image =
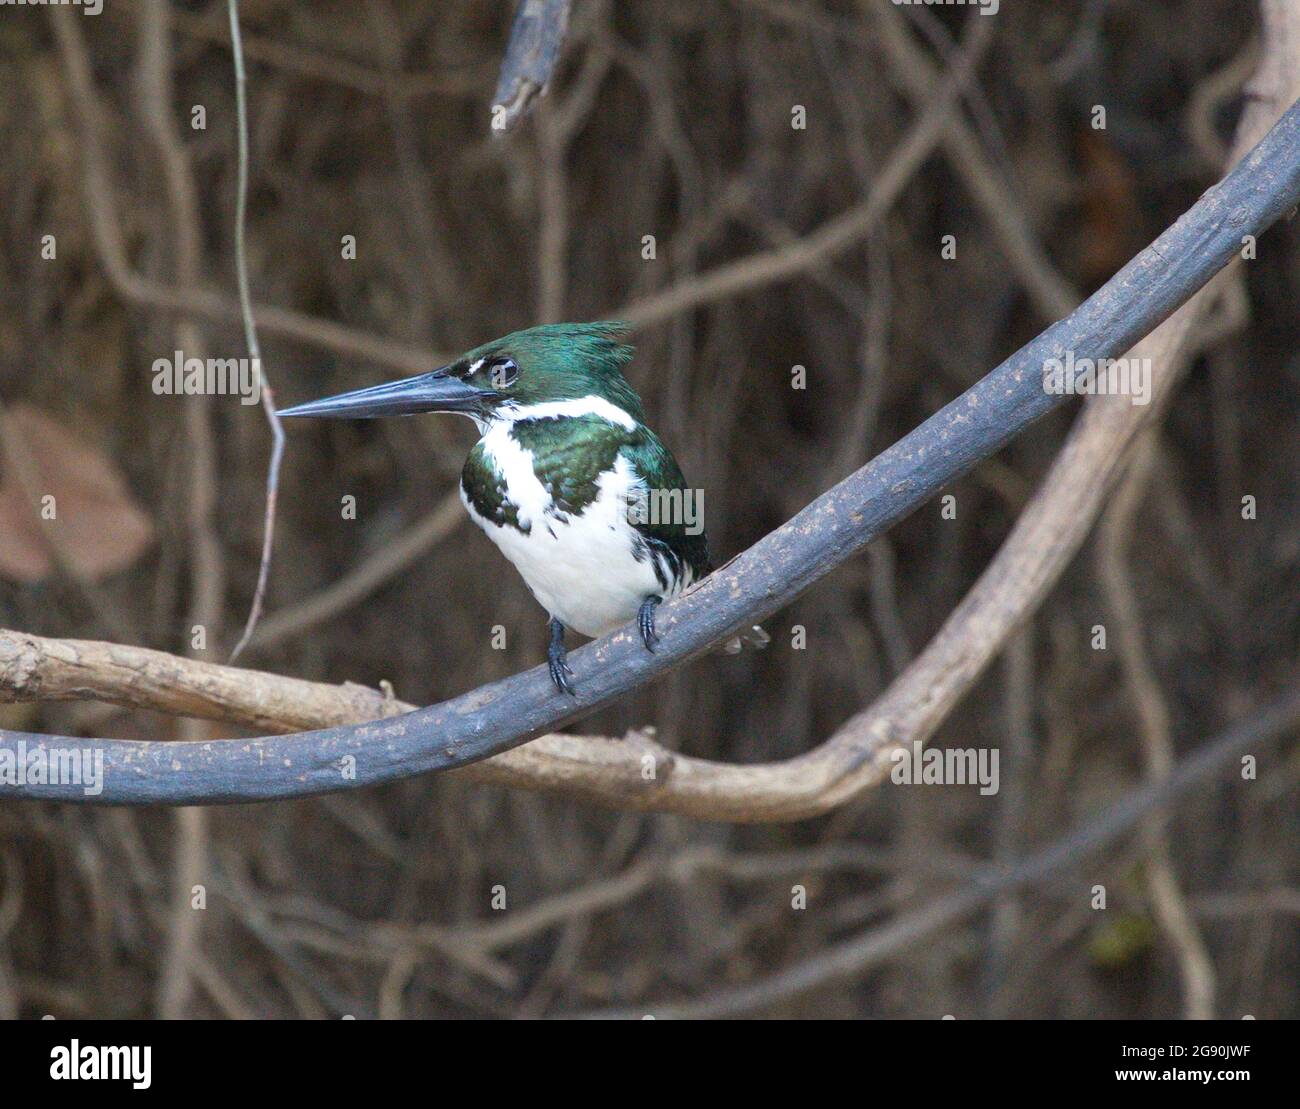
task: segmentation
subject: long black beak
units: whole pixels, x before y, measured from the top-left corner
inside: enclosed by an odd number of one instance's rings
[[[445,367],[425,374],[344,393],[280,410],[277,415],[289,417],[372,418],[435,412],[451,412],[469,414],[486,414],[492,401],[498,399],[500,395],[490,390],[479,389],[449,374]]]

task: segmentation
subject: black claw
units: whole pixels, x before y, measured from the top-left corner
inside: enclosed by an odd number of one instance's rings
[[[646,649],[653,653],[660,640],[655,628],[655,612],[663,598],[655,594],[645,598],[638,611],[637,624]]]
[[[552,618],[549,625],[550,637],[547,654],[550,677],[558,690],[571,696],[576,696],[576,692],[570,677],[573,673],[567,662],[567,653],[564,643],[564,626],[559,620]]]

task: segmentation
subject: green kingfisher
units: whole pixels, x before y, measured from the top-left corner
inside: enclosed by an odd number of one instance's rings
[[[535,598],[549,614],[548,670],[558,691],[574,694],[564,641],[566,627],[593,639],[635,620],[644,646],[653,652],[659,640],[655,627],[655,607],[712,572],[702,517],[703,491],[689,489],[675,458],[646,423],[641,400],[622,373],[634,350],[623,342],[626,327],[614,322],[545,325],[518,331],[469,351],[450,364],[427,373],[310,402],[279,412],[288,417],[370,418],[433,412],[459,413],[473,420],[481,435],[464,464],[459,491],[469,515],[519,571]],[[741,638],[749,643],[766,643],[766,634],[756,627]],[[724,649],[739,650],[739,640]]]

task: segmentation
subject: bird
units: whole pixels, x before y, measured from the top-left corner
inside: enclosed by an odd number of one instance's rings
[[[594,639],[635,621],[644,648],[653,653],[660,642],[655,617],[657,607],[713,572],[703,520],[703,490],[688,486],[675,457],[647,424],[642,401],[623,373],[635,351],[626,341],[627,326],[617,321],[546,324],[516,331],[475,348],[446,365],[420,375],[350,391],[278,411],[281,417],[373,418],[450,412],[470,417],[481,436],[467,456],[460,479],[460,497],[470,517],[514,566],[548,616],[547,670],[558,692],[577,696],[564,642],[566,629]],[[724,645],[726,653],[768,642],[766,632],[755,626]]]

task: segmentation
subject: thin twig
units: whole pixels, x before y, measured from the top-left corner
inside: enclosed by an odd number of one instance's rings
[[[1141,614],[1128,554],[1134,519],[1146,496],[1155,467],[1154,428],[1138,442],[1133,463],[1111,502],[1099,528],[1097,560],[1102,589],[1115,626],[1115,641],[1126,683],[1135,701],[1146,777],[1158,783],[1170,773],[1175,759],[1170,713],[1144,641]],[[1148,821],[1145,831],[1148,852],[1146,882],[1157,922],[1176,954],[1182,978],[1186,1019],[1213,1019],[1216,978],[1214,965],[1178,880],[1166,826],[1161,820]]]
[[[235,250],[240,310],[249,353],[260,373],[262,406],[271,430],[273,441],[266,482],[266,501],[263,543],[255,592],[245,627],[230,656],[231,663],[237,659],[255,630],[262,611],[272,555],[279,477],[284,447],[285,435],[275,407],[274,392],[265,373],[253,313],[248,274],[245,237],[249,172],[249,137],[246,76],[239,26],[238,0],[228,0],[232,53],[235,67],[238,136],[238,174],[235,228]]]

